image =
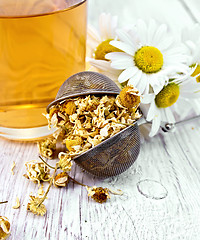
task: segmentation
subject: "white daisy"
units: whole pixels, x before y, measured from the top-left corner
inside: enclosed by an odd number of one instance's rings
[[[199,46],[200,42],[200,24],[196,24],[189,28],[184,28],[182,31],[182,41],[185,46],[187,50],[187,52],[189,56],[187,64],[190,65],[188,66],[195,65],[196,63],[200,64],[200,50]]]
[[[108,14],[102,13],[99,18],[99,32],[93,27],[89,24],[88,28],[87,45],[89,49],[87,49],[89,53],[86,55],[91,56],[86,58],[86,62],[87,61],[93,66],[88,70],[94,70],[99,72],[107,76],[117,83],[119,87],[121,87],[118,81],[119,74],[123,71],[115,69],[114,69],[110,66],[110,62],[106,59],[105,60],[105,55],[110,52],[115,51],[121,51],[109,44],[110,41],[116,38],[116,32],[117,23],[118,21],[117,16],[111,16],[111,14]]]
[[[115,40],[110,42],[110,44],[117,48],[122,50],[124,52],[113,52],[106,55],[107,59],[111,60],[111,67],[116,69],[123,70],[118,79],[120,83],[128,81],[127,83],[135,86],[142,93],[149,93],[149,87],[151,85],[156,95],[160,91],[174,73],[179,72],[186,73],[188,67],[184,64],[186,60],[186,56],[182,54],[182,46],[174,47],[174,42],[172,37],[168,35],[167,26],[163,24],[159,26],[154,20],[150,20],[147,25],[143,20],[138,20],[134,29],[129,30],[128,32],[123,30],[116,30],[117,34],[120,41]]]
[[[158,131],[160,127],[162,122],[169,123],[175,123],[174,111],[181,115],[182,115],[184,111],[188,112],[191,108],[191,104],[190,99],[193,98],[200,98],[200,85],[190,77],[191,71],[188,74],[181,78],[178,78],[173,80],[169,80],[169,83],[163,87],[163,89],[157,94],[154,93],[150,94],[144,95],[142,101],[141,109],[145,111],[146,105],[143,104],[150,104],[149,108],[147,113],[146,120],[150,122],[152,121],[152,127],[149,136],[154,136]]]
[[[195,66],[196,64],[196,67],[193,73],[192,72],[192,76],[196,78],[196,81],[200,84],[200,41],[200,24],[196,24],[189,28],[184,28],[182,31],[182,41],[185,46],[187,50],[187,54],[189,55],[188,62],[187,61],[188,66]],[[200,99],[194,99],[192,103],[194,111],[197,113],[195,114],[200,114]]]
[[[116,35],[117,20],[118,22],[117,16],[111,16],[111,14],[107,14],[103,13],[99,16],[99,34],[98,32],[93,26],[89,25],[88,27],[87,40],[87,44],[89,47],[91,51],[91,57],[92,57],[97,60],[106,60],[105,58],[105,54],[109,52],[111,52],[116,49],[116,48],[110,45],[109,43],[110,41],[115,39]]]

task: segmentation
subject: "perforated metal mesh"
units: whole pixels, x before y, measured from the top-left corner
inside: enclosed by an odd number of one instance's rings
[[[73,75],[66,80],[62,85],[60,88],[54,101],[47,106],[47,112],[49,112],[49,108],[53,105],[58,102],[60,102],[68,98],[73,97],[84,95],[95,94],[113,94],[115,95],[119,94],[120,90],[116,84],[109,78],[104,75],[95,72],[85,71],[86,72],[81,72]]]
[[[138,156],[140,151],[140,136],[139,129],[137,123],[133,126],[131,126],[121,131],[117,134],[101,143],[93,148],[73,159],[81,168],[94,175],[99,177],[106,178],[118,175],[125,171],[134,163]]]
[[[89,173],[99,177],[106,178],[118,175],[126,170],[134,163],[138,156],[140,149],[140,137],[139,128],[136,122],[134,126],[130,126],[121,131],[117,134],[110,138],[106,140],[82,154],[73,159],[82,168]],[[116,84],[112,80],[105,76],[101,74],[94,72],[89,72],[81,72],[74,75],[67,79],[60,88],[55,100],[47,106],[47,112],[49,112],[49,108],[57,102],[61,102],[68,98],[84,95],[93,94],[112,94],[116,95],[119,94],[120,90]]]

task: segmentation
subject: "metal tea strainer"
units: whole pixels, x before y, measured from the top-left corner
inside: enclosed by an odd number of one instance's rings
[[[137,123],[134,125],[126,128],[110,138],[103,141],[103,142],[81,154],[73,159],[80,167],[89,173],[99,177],[105,178],[117,175],[125,171],[134,163],[138,156],[140,151],[140,136],[139,129]],[[77,96],[93,94],[98,95],[119,95],[120,90],[116,84],[112,80],[105,76],[101,74],[95,72],[85,71],[76,74],[70,77],[64,82],[60,88],[54,101],[50,103],[47,107],[47,112],[49,112],[50,107],[57,103],[64,102],[68,98],[76,97]]]
[[[126,170],[134,163],[138,156],[140,151],[140,134],[138,125],[140,125],[147,122],[144,117],[143,117],[134,124],[124,129],[110,138],[105,140],[96,146],[92,148],[81,154],[73,159],[80,167],[89,173],[99,177],[106,178],[114,176],[120,174]],[[97,95],[119,95],[120,90],[116,84],[110,79],[104,75],[95,72],[85,71],[76,74],[68,78],[62,85],[59,90],[55,100],[47,106],[47,112],[49,112],[50,107],[57,103],[62,103],[68,98],[76,97],[77,96],[93,94]],[[168,132],[173,130],[177,126],[189,121],[200,118],[200,116],[198,116],[182,121],[178,122],[174,124],[165,123],[161,128],[164,132]]]

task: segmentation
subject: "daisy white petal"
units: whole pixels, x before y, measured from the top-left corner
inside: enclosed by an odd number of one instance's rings
[[[132,77],[128,82],[128,86],[130,84],[136,87],[137,89],[138,84],[141,80],[142,75],[142,71],[137,71],[134,76],[135,77]],[[141,90],[140,93],[142,93]]]
[[[193,41],[189,40],[188,40],[184,42],[186,43],[185,44],[188,49],[191,53],[193,56],[195,54],[196,50],[196,45]]]
[[[149,84],[146,74],[145,76],[143,73],[141,81],[139,81],[138,85],[137,83],[137,88],[140,93],[145,93],[143,92],[148,91],[148,87],[146,87],[150,85]]]
[[[102,13],[99,18],[99,25],[101,38],[102,40],[111,39],[115,37],[115,30],[117,26],[117,17],[115,16],[112,17],[111,14]]]
[[[144,75],[146,78],[146,86],[144,90],[143,91],[144,94],[148,94],[149,92],[150,87],[149,80],[149,76],[145,75]]]
[[[119,82],[124,82],[128,80],[128,79],[132,77],[137,70],[138,69],[133,68],[135,67],[131,67],[126,69],[119,75],[118,81],[119,79]]]
[[[189,99],[194,98],[192,99],[196,99],[200,98],[200,92],[193,93],[185,92],[183,94],[182,92],[182,97],[188,98]]]
[[[156,115],[157,111],[158,112],[154,99],[152,100],[154,101],[152,101],[150,106],[149,109],[146,119],[148,120],[146,121],[152,121]]]
[[[194,80],[195,79],[191,77],[191,78],[188,79],[188,81],[183,81],[182,85],[181,86],[182,91],[186,92],[185,93],[193,91],[193,92],[197,92],[200,91],[200,84]]]
[[[137,88],[138,82],[140,81],[140,77],[138,77],[136,76],[140,74],[137,74],[140,72],[137,72],[134,76],[129,79],[128,84],[128,85],[132,85]]]
[[[106,59],[111,60],[112,58],[112,61],[121,59],[122,58],[128,60],[132,60],[133,63],[133,59],[132,56],[129,55],[123,52],[110,52],[112,53],[107,53],[106,55]]]
[[[167,25],[163,24],[161,25],[160,25],[155,34],[153,39],[154,43],[154,44],[158,44],[161,40],[164,36],[165,38],[165,36],[167,32]]]
[[[158,76],[154,75],[152,75],[150,79],[150,84],[152,87],[155,94],[159,93],[165,84],[165,82],[166,82],[164,77],[163,76],[159,76],[158,74]]]
[[[153,44],[152,40],[153,42],[153,38],[156,31],[157,27],[156,23],[154,19],[151,19],[149,23],[149,26],[147,30],[147,40],[148,44],[152,45]]]
[[[101,43],[101,38],[99,34],[98,33],[98,32],[93,26],[89,24],[88,27],[87,32],[88,36],[87,36],[89,40],[90,40],[90,39],[94,41],[98,44],[100,41]]]
[[[147,27],[145,22],[141,19],[139,19],[136,24],[137,26],[138,35],[142,43],[146,43],[147,39]]]
[[[113,40],[115,41],[110,41],[110,45],[111,45],[127,53],[128,54],[133,55],[135,51],[135,48],[132,46],[126,43],[119,41],[117,41]]]
[[[165,108],[164,111],[165,109],[166,119],[168,123],[175,123],[175,118],[172,112],[171,108]]]
[[[90,62],[93,66],[106,72],[106,71],[111,72],[115,72],[117,76],[118,75],[122,72],[116,69],[114,69],[110,66],[110,62],[102,60],[89,59]]]
[[[122,29],[117,29],[119,30],[116,30],[117,35],[121,41],[122,41],[127,44],[128,44],[134,48],[135,48],[135,45],[131,37],[127,32],[128,31],[126,31]]]
[[[168,49],[172,44],[174,40],[173,41],[173,37],[170,37],[166,39],[159,43],[157,44],[159,45],[157,45],[160,50],[163,51]]]
[[[116,58],[116,60],[113,60],[111,64],[112,67],[116,69],[124,69],[129,68],[134,66],[133,60],[131,56],[127,55],[122,56],[124,57]],[[105,57],[108,59],[116,54],[114,53],[109,53],[108,55],[107,53]]]
[[[161,119],[160,115],[156,115],[153,120],[152,122],[152,126],[151,130],[149,134],[150,137],[152,137],[156,135],[160,127],[161,123]]]

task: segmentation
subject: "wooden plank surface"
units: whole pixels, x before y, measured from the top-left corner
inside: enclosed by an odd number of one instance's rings
[[[112,0],[106,0],[101,1],[89,0],[89,23],[94,24],[92,25],[98,26],[98,16],[103,12],[110,13],[113,15],[117,15],[119,19],[119,26],[123,26],[126,24],[130,25],[135,23],[135,21],[139,18],[146,20],[153,18],[162,23],[167,23],[171,31],[176,34],[179,34],[182,28],[187,26],[188,27],[196,21],[196,17],[194,17],[193,13],[187,6],[195,10],[195,16],[196,16],[200,9],[198,6],[199,5],[198,0],[166,0],[168,1],[160,0],[139,0],[141,1],[133,0],[126,0],[124,1],[116,0],[114,5]]]
[[[175,133],[165,134],[160,134],[149,140],[145,140],[141,146],[141,152],[138,159],[130,169],[119,176],[103,180],[87,175],[78,166],[74,165],[71,173],[72,177],[85,184],[106,187],[116,190],[121,189],[125,193],[121,196],[111,196],[107,203],[99,204],[88,198],[85,188],[71,183],[65,188],[60,189],[53,187],[50,192],[46,201],[47,213],[44,217],[36,216],[25,210],[28,202],[30,193],[37,194],[37,185],[27,180],[22,174],[26,173],[24,163],[30,160],[38,159],[38,151],[35,143],[25,142],[14,142],[0,138],[0,201],[8,200],[8,204],[0,205],[0,215],[8,217],[11,223],[11,240],[43,240],[66,239],[115,240],[129,239],[148,240],[198,240],[200,235],[200,163],[199,158],[200,120],[179,128]],[[111,12],[120,16],[121,21],[128,22],[142,16],[158,18],[162,22],[168,21],[174,32],[177,27],[178,31],[184,26],[192,24],[194,20],[183,5],[182,1],[175,0],[166,1],[162,0],[152,1],[145,0],[137,1],[127,0],[123,2],[123,9],[120,1],[101,1],[89,0],[89,21],[93,23],[97,22],[97,16],[102,11]],[[20,209],[13,209],[16,197],[19,197],[21,205]],[[12,176],[11,167],[14,160],[17,163]],[[48,184],[44,184],[45,191]],[[158,201],[157,197],[164,197]],[[54,164],[53,159],[50,163]]]
[[[1,200],[8,200],[8,203],[0,206],[1,214],[8,217],[12,224],[12,233],[9,239],[16,239],[16,235],[21,237],[17,239],[180,239],[198,239],[200,232],[200,202],[199,204],[200,193],[199,184],[200,184],[199,143],[198,141],[200,132],[199,127],[200,121],[180,128],[176,133],[158,135],[149,141],[145,141],[141,147],[141,152],[139,157],[133,166],[126,172],[118,176],[105,180],[99,180],[84,173],[76,166],[74,166],[71,176],[84,183],[92,185],[99,185],[115,189],[122,189],[125,195],[119,196],[113,196],[106,204],[98,204],[87,197],[86,190],[81,186],[70,184],[67,188],[63,189],[52,188],[46,202],[46,206],[48,210],[47,214],[43,217],[36,216],[26,211],[26,206],[28,202],[28,197],[30,193],[37,193],[37,185],[27,180],[23,175],[25,172],[24,162],[33,159],[37,159],[37,149],[35,144],[31,143],[15,143],[1,139],[0,143],[0,157],[1,161],[0,174],[1,183],[0,188],[1,196]],[[137,186],[139,182],[147,179],[151,181],[151,189],[149,193],[153,196],[162,196],[164,190],[156,184],[156,189],[153,185],[155,181],[163,185],[167,192],[166,198],[159,200],[148,198],[139,192]],[[21,203],[20,209],[13,209],[17,195]],[[14,175],[11,174],[11,166],[13,161],[17,162],[14,171]],[[145,188],[143,188],[144,193],[147,193]],[[44,184],[46,189],[48,184]]]

